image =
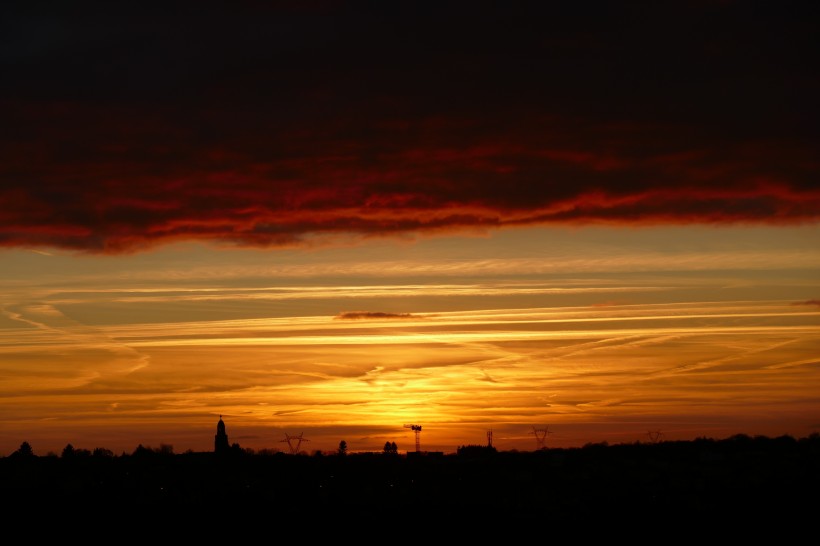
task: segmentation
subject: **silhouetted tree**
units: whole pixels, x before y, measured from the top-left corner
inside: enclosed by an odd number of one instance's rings
[[[495,447],[486,445],[479,445],[472,444],[468,445],[463,445],[457,448],[457,454],[464,456],[480,456],[491,455],[497,453],[497,449]]]
[[[98,447],[93,450],[92,455],[98,458],[109,458],[114,456],[113,451],[105,448]]]
[[[347,444],[345,440],[341,440],[339,444],[338,451],[338,455],[343,456],[347,455]]]
[[[68,443],[63,449],[61,454],[62,458],[69,458],[73,456],[74,456],[75,449],[71,443]]]
[[[387,441],[384,446],[383,450],[385,454],[397,454],[397,451],[398,452],[396,443],[394,442]]]
[[[16,453],[18,455],[22,457],[33,457],[34,455],[33,450],[31,446],[27,441],[23,441],[20,446]]]
[[[154,454],[153,453],[153,451],[149,448],[146,447],[141,444],[139,444],[132,454],[134,456],[138,456],[142,457],[150,455]]]

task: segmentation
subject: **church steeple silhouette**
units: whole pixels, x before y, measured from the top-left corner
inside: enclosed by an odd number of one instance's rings
[[[224,453],[228,452],[229,448],[229,444],[224,422],[221,414],[217,426],[217,432],[215,436],[215,447],[214,449],[216,453]]]

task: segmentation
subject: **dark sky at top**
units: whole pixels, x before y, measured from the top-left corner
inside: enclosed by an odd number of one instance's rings
[[[306,235],[444,230],[468,227],[573,222],[662,223],[717,222],[816,222],[820,215],[818,78],[820,3],[790,2],[287,2],[71,3],[46,9],[37,5],[4,6],[0,20],[0,246],[52,246],[113,253],[180,239],[220,240],[256,246],[298,244]]]

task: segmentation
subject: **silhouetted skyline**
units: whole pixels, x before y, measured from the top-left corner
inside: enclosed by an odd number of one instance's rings
[[[60,457],[39,457],[29,453],[0,458],[0,481],[3,493],[14,500],[4,514],[13,518],[36,515],[51,522],[93,516],[113,524],[141,520],[131,536],[166,531],[194,536],[219,534],[226,525],[237,525],[231,536],[256,536],[273,521],[295,523],[320,520],[323,527],[311,536],[337,536],[346,523],[365,516],[379,523],[406,513],[419,514],[442,535],[524,537],[523,524],[549,525],[554,532],[594,524],[583,536],[603,538],[634,531],[637,520],[642,530],[657,532],[685,523],[676,536],[689,539],[730,535],[736,540],[772,533],[784,539],[799,539],[811,524],[817,505],[806,492],[820,487],[820,434],[803,439],[738,436],[726,439],[608,445],[593,444],[579,448],[555,448],[524,452],[503,452],[474,446],[450,455],[416,456],[387,453],[290,455],[282,452],[253,454],[241,450],[181,454],[141,447],[128,455],[65,453]],[[111,532],[111,528],[90,525],[87,537]],[[43,534],[67,532],[50,525]],[[294,529],[287,525],[281,538]]]

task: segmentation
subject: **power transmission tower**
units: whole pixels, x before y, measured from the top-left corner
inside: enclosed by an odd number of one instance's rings
[[[492,439],[493,433],[492,429],[489,429],[487,432],[487,446],[491,448],[492,446]]]
[[[533,425],[533,430],[532,434],[536,437],[537,449],[538,450],[546,449],[545,441],[547,434],[552,433],[548,429],[548,427],[544,429],[536,429]]]
[[[652,443],[656,443],[660,441],[662,439],[663,435],[661,431],[659,430],[651,430],[647,432],[647,434]]]
[[[285,433],[285,439],[281,440],[281,442],[287,442],[290,450],[290,454],[297,454],[299,451],[302,442],[308,442],[309,440],[303,437],[303,433],[301,433],[297,436],[291,436]]]
[[[421,425],[409,424],[405,424],[404,427],[407,428],[411,428],[415,433],[415,451],[420,453],[420,433],[422,429]]]

